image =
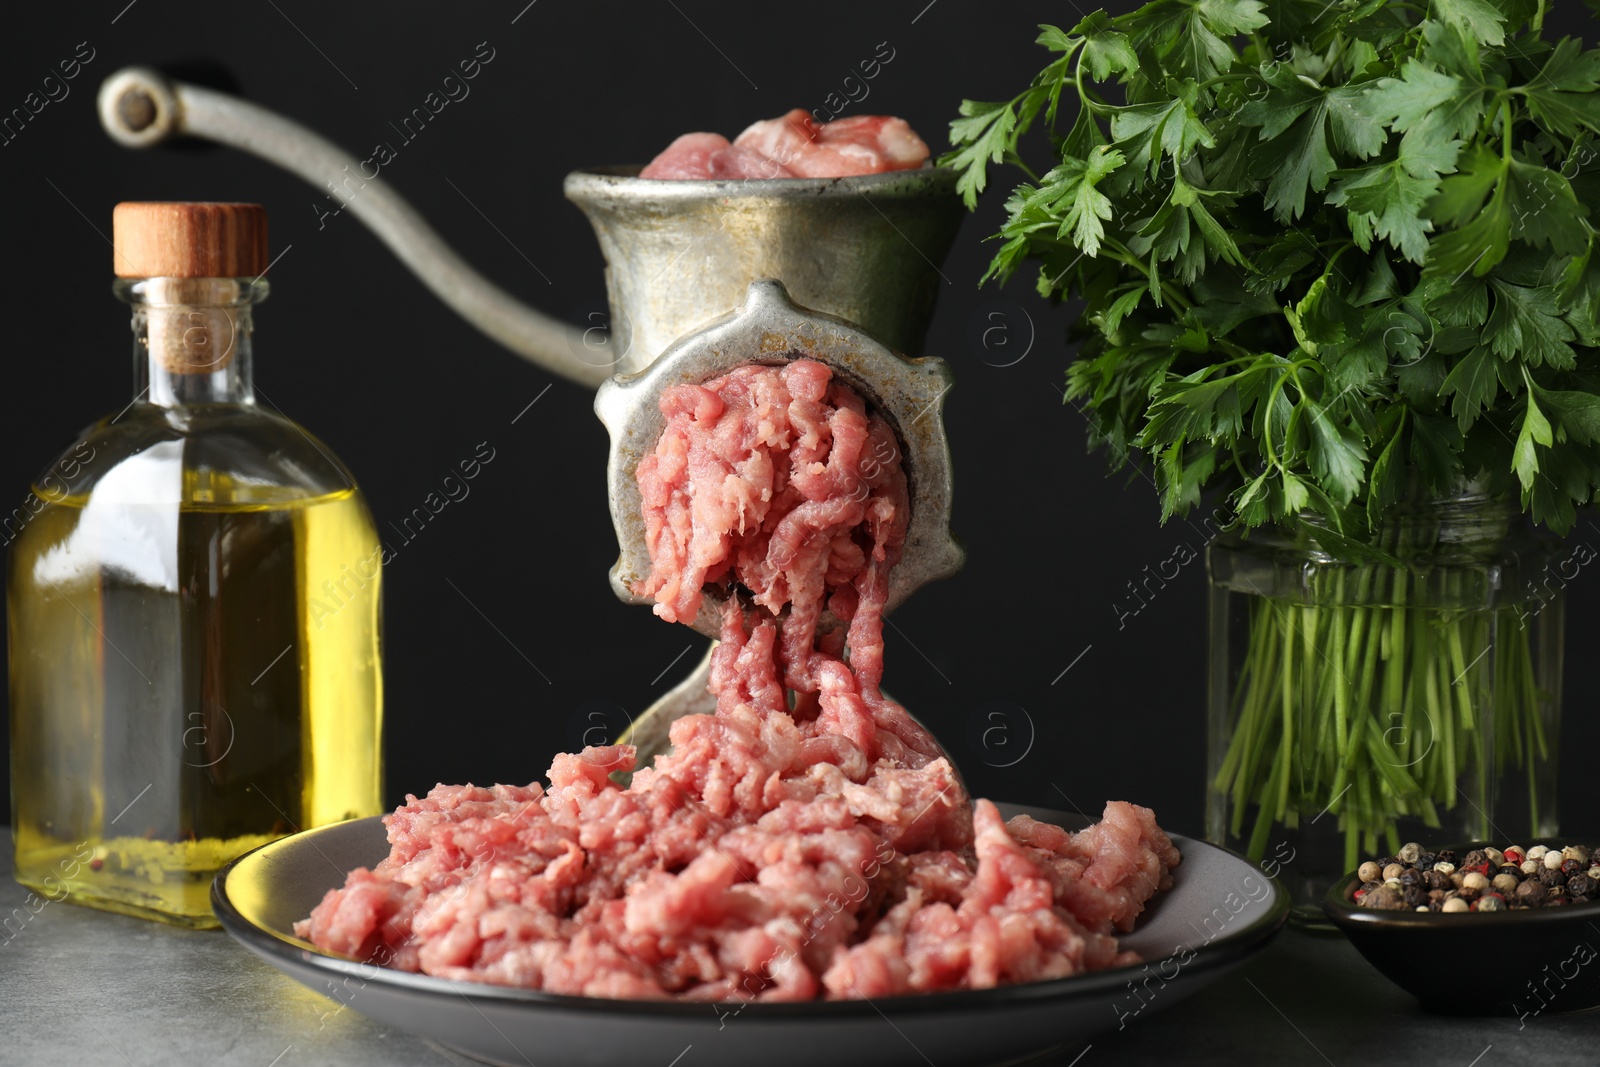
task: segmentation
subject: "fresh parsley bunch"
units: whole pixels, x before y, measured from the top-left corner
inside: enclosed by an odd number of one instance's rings
[[[1385,507],[1410,491],[1447,493],[1472,477],[1503,493],[1516,489],[1536,520],[1563,533],[1600,486],[1600,271],[1593,206],[1600,203],[1600,51],[1544,37],[1545,0],[1156,0],[1125,16],[1090,15],[1069,31],[1046,25],[1037,41],[1056,56],[1022,93],[1006,103],[963,102],[944,163],[961,170],[960,191],[972,207],[994,163],[1015,163],[1030,175],[1012,194],[989,276],[1007,279],[1026,261],[1038,261],[1038,292],[1085,302],[1065,395],[1087,407],[1092,442],[1110,447],[1115,467],[1136,447],[1151,456],[1166,518],[1196,504],[1203,488],[1221,484],[1244,527],[1317,513],[1320,540],[1359,549]],[[1060,161],[1038,178],[1023,164],[1017,144],[1042,114]]]

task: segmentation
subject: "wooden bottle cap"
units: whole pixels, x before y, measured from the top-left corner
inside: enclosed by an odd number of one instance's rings
[[[259,204],[190,202],[122,202],[115,206],[113,217],[114,270],[117,278],[188,277],[255,278],[268,267],[266,211]]]

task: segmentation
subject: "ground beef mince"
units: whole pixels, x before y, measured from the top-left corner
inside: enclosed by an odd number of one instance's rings
[[[605,997],[750,1001],[871,997],[1049,979],[1134,961],[1115,941],[1170,878],[1180,856],[1147,809],[1113,801],[1099,824],[1075,834],[1021,815],[1006,825],[988,800],[972,804],[938,743],[882,692],[882,611],[909,520],[906,481],[891,428],[821,364],[803,359],[780,367],[744,367],[705,385],[670,388],[661,399],[667,430],[638,470],[654,570],[640,588],[666,620],[696,619],[709,588],[720,592],[723,637],[712,662],[717,713],[684,717],[671,726],[672,753],[637,771],[631,746],[599,746],[554,758],[548,786],[439,786],[386,817],[391,854],[371,870],[358,869],[295,929],[322,949],[434,975]],[[635,771],[625,789],[610,778],[616,771]]]
[[[928,147],[903,119],[887,116],[851,116],[820,124],[803,109],[795,109],[782,116],[752,124],[731,143],[720,134],[697,132],[680,136],[639,173],[643,179],[744,179],[765,180],[799,177],[845,177],[923,167],[930,154]]]

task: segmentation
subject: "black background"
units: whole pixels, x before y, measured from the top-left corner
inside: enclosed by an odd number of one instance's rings
[[[305,123],[363,157],[381,140],[401,146],[383,173],[475,266],[548,312],[574,320],[604,304],[603,264],[586,221],[560,194],[562,175],[582,165],[644,161],[685,130],[736,132],[753,120],[820,105],[884,41],[895,51],[854,113],[902,114],[939,152],[960,98],[1009,98],[1046,62],[1032,42],[1037,22],[1076,23],[1076,4],[815,0],[799,7],[696,0],[601,5],[568,0],[340,5],[281,0],[249,5],[99,0],[10,11],[0,42],[0,113],[10,112],[86,40],[95,58],[1,153],[5,347],[0,489],[20,504],[34,475],[89,421],[120,409],[131,396],[127,310],[109,295],[111,206],[121,199],[238,199],[264,203],[272,218],[273,298],[257,312],[256,377],[261,395],[319,435],[356,472],[385,535],[485,440],[497,457],[385,570],[388,803],[440,781],[525,782],[542,774],[553,752],[575,746],[590,710],[642,711],[698,657],[704,639],[613,599],[606,577],[616,552],[604,495],[605,436],[586,392],[499,350],[437,302],[348,214],[318,224],[326,199],[260,160],[226,151],[124,151],[101,133],[93,109],[97,84],[124,64],[212,60],[230,69],[245,95]],[[957,479],[955,527],[970,556],[957,579],[923,589],[893,617],[886,687],[947,741],[979,795],[1094,811],[1108,797],[1149,803],[1172,830],[1198,832],[1204,780],[1204,564],[1193,561],[1134,616],[1126,587],[1202,536],[1181,522],[1160,526],[1154,488],[1139,472],[1106,478],[1102,458],[1085,455],[1083,417],[1060,402],[1068,309],[1047,307],[1021,278],[1005,291],[977,288],[1004,197],[997,188],[961,230],[925,352],[952,361],[959,381],[946,409]],[[1568,826],[1595,826],[1590,756],[1600,741],[1586,672],[1598,625],[1592,574],[1584,570],[1570,588],[1562,801]],[[415,141],[400,145],[391,128],[483,42],[495,50],[465,99],[447,106]],[[1569,2],[1550,22],[1594,39],[1588,14]],[[997,721],[1011,748],[975,743]],[[1573,538],[1600,543],[1588,515]]]

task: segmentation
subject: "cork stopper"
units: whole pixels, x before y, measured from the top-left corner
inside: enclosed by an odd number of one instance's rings
[[[268,266],[266,212],[260,205],[244,203],[168,202],[122,202],[115,206],[113,217],[114,266],[116,277],[252,278],[260,276]]]

